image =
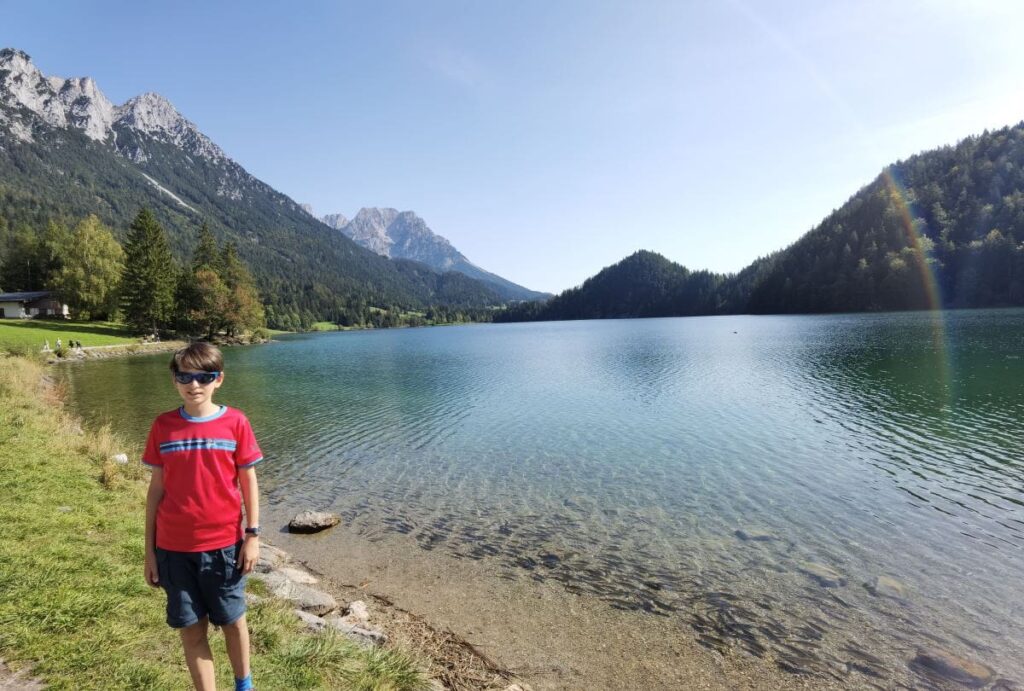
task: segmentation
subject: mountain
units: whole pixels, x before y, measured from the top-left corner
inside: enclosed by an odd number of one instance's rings
[[[439,271],[455,271],[488,284],[506,300],[534,300],[551,297],[547,294],[533,291],[487,271],[473,264],[443,237],[434,233],[420,217],[410,210],[401,212],[391,208],[362,208],[353,219],[349,220],[341,214],[332,214],[322,217],[323,222],[340,231],[360,245],[382,256],[418,261]]]
[[[504,300],[492,287],[455,272],[441,274],[413,261],[392,261],[366,250],[310,215],[298,203],[251,175],[159,94],[146,93],[115,107],[89,78],[64,79],[44,76],[23,51],[0,49],[0,249],[8,246],[7,238],[21,226],[37,232],[51,220],[73,220],[95,212],[123,241],[128,225],[141,206],[148,206],[168,232],[173,251],[180,260],[188,257],[197,240],[199,226],[206,221],[219,240],[236,242],[240,256],[248,263],[268,304],[268,316],[284,312],[331,320],[369,305],[420,308],[436,305],[472,307],[499,304]]]
[[[789,247],[757,260],[734,276],[691,271],[652,252],[639,252],[543,304],[514,305],[494,318],[499,321],[736,313],[807,313],[975,307],[1024,306],[1024,127],[1024,123],[976,136],[893,164]]]

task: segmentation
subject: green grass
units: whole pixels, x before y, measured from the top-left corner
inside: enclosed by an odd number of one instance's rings
[[[51,349],[56,347],[56,339],[60,338],[65,344],[72,339],[81,341],[83,346],[118,345],[138,343],[140,338],[130,332],[125,325],[112,322],[34,320],[0,320],[0,350],[23,352],[30,350],[41,350],[45,340],[49,341]]]
[[[314,322],[311,326],[311,331],[332,331],[337,330],[338,326],[334,323],[329,321],[320,321],[318,322]]]
[[[141,464],[117,465],[108,459],[119,451],[138,458],[138,451],[123,444],[108,429],[82,434],[58,405],[59,393],[41,389],[43,366],[22,357],[0,357],[0,655],[14,668],[26,665],[52,689],[188,689],[189,679],[177,634],[164,624],[164,594],[145,585],[143,578],[143,525],[146,473]],[[365,650],[335,634],[306,634],[286,604],[268,599],[250,608],[254,681],[263,689],[316,689],[399,690],[424,688],[425,682],[412,658],[392,649]],[[211,634],[220,687],[231,688],[231,673],[221,634]]]

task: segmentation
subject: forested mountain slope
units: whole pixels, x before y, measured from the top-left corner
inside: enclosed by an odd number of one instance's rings
[[[145,94],[114,107],[91,80],[44,77],[23,52],[7,49],[0,51],[0,253],[8,251],[11,236],[19,232],[39,232],[50,220],[74,220],[94,212],[123,240],[129,223],[142,206],[148,207],[167,230],[173,251],[179,259],[185,258],[197,242],[199,228],[205,220],[219,240],[236,242],[240,256],[248,263],[272,314],[297,311],[332,320],[347,310],[362,310],[366,305],[416,307],[432,305],[475,306],[499,304],[503,300],[491,287],[457,273],[442,274],[417,263],[391,261],[363,248],[306,213],[296,202],[247,173],[158,94]],[[31,286],[0,286],[3,290],[27,289]]]
[[[935,307],[1024,306],[1024,123],[973,137],[893,164],[815,227],[787,248],[757,260],[735,276],[693,272],[652,253],[640,252],[543,304],[516,305],[498,319],[558,319],[729,313],[793,313],[925,309]]]

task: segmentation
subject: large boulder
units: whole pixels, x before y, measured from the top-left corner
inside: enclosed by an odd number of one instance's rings
[[[288,526],[289,532],[308,534],[318,532],[334,526],[340,523],[341,519],[339,515],[333,513],[313,511],[308,510],[299,513],[291,520]]]

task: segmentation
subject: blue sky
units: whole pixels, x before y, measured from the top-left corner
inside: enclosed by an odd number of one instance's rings
[[[26,50],[45,74],[93,77],[115,104],[148,90],[161,93],[250,172],[321,214],[337,211],[351,217],[362,205],[414,210],[476,264],[529,287],[554,292],[570,287],[638,249],[650,249],[690,267],[734,272],[759,256],[790,244],[896,159],[1024,119],[1024,2],[759,2],[737,0],[716,2],[274,2],[1,2],[0,44]]]

